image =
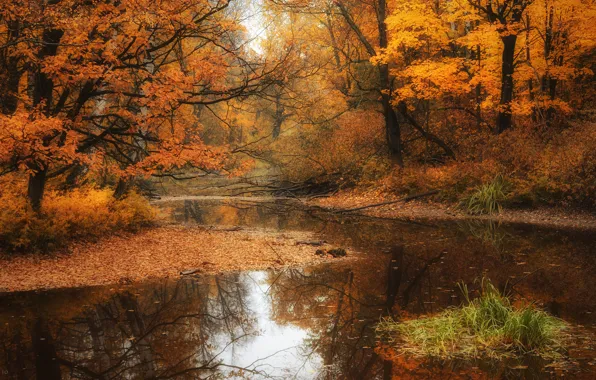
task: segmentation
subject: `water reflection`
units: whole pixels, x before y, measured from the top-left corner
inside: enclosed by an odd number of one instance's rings
[[[345,379],[526,377],[530,378],[562,375],[562,370],[546,367],[547,363],[529,357],[517,362],[423,362],[394,356],[390,349],[377,345],[373,328],[380,317],[409,318],[462,303],[455,283],[465,281],[474,290],[474,280],[485,275],[520,298],[536,301],[570,322],[586,324],[586,337],[569,354],[578,365],[567,369],[572,376],[594,378],[596,359],[593,332],[595,301],[593,297],[595,265],[594,243],[589,236],[552,231],[526,230],[490,225],[424,225],[372,219],[342,218],[303,211],[288,203],[242,204],[201,203],[188,201],[162,205],[164,211],[180,222],[230,226],[245,226],[314,231],[331,243],[360,250],[359,259],[309,268],[196,277],[117,288],[95,288],[43,293],[14,294],[0,298],[0,378],[15,379],[200,379],[213,378]]]
[[[454,297],[457,281],[471,282],[486,275],[502,290],[508,290],[521,297],[540,302],[556,315],[586,324],[593,324],[596,311],[596,297],[592,297],[592,291],[596,286],[596,240],[590,233],[550,230],[477,221],[450,223],[417,223],[368,218],[355,218],[320,213],[298,207],[294,202],[283,201],[261,202],[217,202],[188,200],[159,204],[173,220],[182,223],[197,223],[203,225],[246,226],[267,228],[277,230],[304,230],[320,234],[321,238],[337,245],[354,247],[364,254],[367,264],[376,261],[386,262],[391,257],[403,265],[396,265],[397,277],[406,272],[414,278],[402,301],[415,314],[431,312],[460,301]],[[403,247],[405,260],[395,253],[396,247]],[[416,300],[415,304],[410,303],[410,297]],[[189,209],[197,210],[193,214]]]

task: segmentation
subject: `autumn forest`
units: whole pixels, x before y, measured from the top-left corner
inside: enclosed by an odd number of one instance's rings
[[[0,379],[257,378],[371,379],[470,376],[506,377],[591,376],[596,374],[596,355],[579,364],[569,346],[596,347],[596,303],[586,295],[593,286],[596,193],[596,1],[585,0],[2,0],[0,4],[0,327]],[[274,355],[257,342],[283,327],[299,348],[291,360],[275,359],[283,347]],[[182,361],[163,350],[159,329],[175,334]],[[92,335],[92,348],[65,327],[74,321]],[[84,293],[85,307],[65,306],[70,291]],[[321,307],[331,310],[330,326],[317,321]],[[187,321],[190,305],[207,312]],[[28,316],[16,324],[8,315],[24,312]],[[48,289],[58,292],[45,302],[38,299]],[[177,331],[178,319],[195,331]],[[361,330],[358,342],[341,342]],[[294,321],[292,305],[303,307]],[[227,352],[238,345],[243,355]],[[312,309],[302,303],[324,303]]]

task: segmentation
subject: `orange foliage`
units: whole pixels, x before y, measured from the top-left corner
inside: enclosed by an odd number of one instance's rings
[[[200,137],[201,123],[198,117],[198,105],[221,103],[255,89],[269,68],[260,58],[252,60],[248,51],[237,47],[235,40],[242,36],[243,28],[238,22],[238,13],[226,11],[231,3],[202,0],[126,0],[115,2],[67,0],[24,4],[20,1],[10,0],[1,3],[0,20],[0,175],[15,171],[38,175],[40,182],[49,171],[63,173],[74,165],[97,171],[106,170],[116,176],[127,178],[136,175],[150,175],[190,167],[209,172],[221,170],[229,163],[227,146],[215,147],[207,145]]]
[[[365,174],[369,180],[376,176],[375,172],[382,172],[387,165],[377,154],[382,148],[384,139],[381,116],[377,113],[370,111],[355,111],[346,113],[337,119],[333,125],[325,129],[319,129],[314,134],[310,128],[301,133],[294,134],[276,143],[282,146],[292,147],[279,154],[283,164],[283,169],[287,176],[293,180],[303,180],[320,175],[324,177],[328,175],[344,175],[347,181]]]
[[[40,213],[33,212],[27,205],[21,189],[13,187],[12,189],[5,188],[0,197],[0,202],[3,206],[0,212],[0,245],[10,250],[27,251],[47,251],[58,247],[74,239],[87,238],[95,238],[113,232],[137,229],[152,222],[155,216],[154,211],[146,199],[135,193],[130,194],[122,200],[114,200],[111,190],[79,189],[64,193],[49,191]]]

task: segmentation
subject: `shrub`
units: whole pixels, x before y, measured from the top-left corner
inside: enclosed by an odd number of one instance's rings
[[[382,320],[377,327],[377,332],[381,337],[388,338],[400,351],[417,356],[429,356],[442,358],[459,357],[474,357],[489,356],[500,357],[531,352],[536,355],[551,358],[559,357],[564,341],[564,331],[566,324],[562,321],[531,305],[517,308],[488,281],[483,280],[481,296],[471,301],[466,285],[461,286],[467,304],[457,308],[450,308],[435,316],[400,322],[389,319]]]
[[[381,189],[387,192],[403,194],[411,194],[424,192],[432,190],[441,190],[440,197],[449,201],[458,201],[462,194],[483,181],[494,177],[498,171],[497,165],[489,160],[480,163],[470,162],[451,162],[443,165],[430,167],[421,165],[415,166],[407,166],[404,168],[396,168],[381,181]]]
[[[64,245],[74,239],[93,239],[116,231],[135,230],[152,222],[154,218],[154,212],[146,199],[133,192],[122,200],[117,200],[112,197],[112,191],[107,189],[102,190],[94,189],[78,189],[65,193],[49,191],[45,197],[40,213],[33,212],[28,206],[22,191],[14,190],[5,190],[0,197],[0,201],[3,207],[0,211],[0,245],[11,251],[48,251]]]
[[[311,127],[304,126],[292,133],[283,134],[272,146],[274,152],[271,159],[281,168],[283,178],[295,182],[300,182],[312,179],[326,181],[330,175],[339,178],[338,182],[354,182],[364,176],[366,180],[379,177],[383,171],[389,166],[389,159],[380,157],[379,152],[384,148],[384,130],[382,118],[375,111],[352,111],[341,116],[330,125]]]
[[[510,179],[512,183],[510,198],[519,206],[555,205],[564,206],[573,205],[594,208],[596,203],[596,125],[592,122],[573,121],[564,129],[551,128],[544,130],[532,125],[517,128],[503,134],[497,143],[493,145],[487,155],[498,161],[501,166],[501,172],[511,173]]]

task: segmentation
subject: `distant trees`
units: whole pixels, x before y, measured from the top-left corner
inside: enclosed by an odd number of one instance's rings
[[[344,0],[309,2],[287,0],[272,2],[279,6],[278,11],[293,14],[295,19],[309,19],[313,27],[319,25],[319,33],[308,31],[310,39],[314,33],[317,43],[328,48],[325,69],[329,77],[344,77],[344,80],[333,80],[336,88],[342,92],[351,107],[362,108],[377,101],[384,116],[388,149],[397,164],[403,165],[403,155],[415,153],[409,142],[421,139],[432,145],[435,157],[455,158],[462,141],[469,134],[468,129],[481,131],[489,130],[498,135],[512,128],[514,116],[525,117],[531,114],[550,124],[558,111],[568,112],[571,93],[567,92],[568,101],[557,95],[557,88],[561,81],[592,75],[589,67],[582,67],[581,57],[594,49],[593,39],[586,37],[594,34],[593,25],[587,20],[596,10],[593,1],[525,0],[480,0],[446,1],[424,0],[362,2],[358,0]]]

